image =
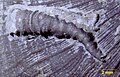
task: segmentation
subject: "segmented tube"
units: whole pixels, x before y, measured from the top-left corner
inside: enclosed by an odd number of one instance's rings
[[[34,11],[35,12],[27,10],[21,10],[23,11],[18,11],[16,18],[17,22],[16,24],[17,30],[21,32],[21,33],[25,31],[28,33],[32,32],[33,33],[37,33],[41,34],[42,31],[43,33],[48,31],[52,32],[55,36],[61,34],[66,34],[71,36],[71,38],[76,37],[77,39],[78,40],[84,44],[86,48],[92,56],[99,60],[100,62],[101,60],[100,56],[101,57],[103,55],[101,51],[97,46],[97,44],[94,39],[94,35],[93,37],[92,33],[85,32],[82,28],[78,29],[72,22],[68,22],[68,23],[64,20],[58,20],[60,19],[56,16],[57,17],[53,17],[43,13],[44,12]]]

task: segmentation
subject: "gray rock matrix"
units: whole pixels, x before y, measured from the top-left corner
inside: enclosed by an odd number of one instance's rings
[[[120,77],[120,0],[0,0],[0,57],[0,77]],[[43,9],[40,8],[43,7]]]

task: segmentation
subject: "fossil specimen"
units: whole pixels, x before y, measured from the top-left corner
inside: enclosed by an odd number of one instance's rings
[[[2,0],[3,2],[4,8],[7,8],[4,11],[3,19],[5,19],[3,28],[3,32],[6,31],[3,35],[0,36],[0,77],[109,77],[107,76],[114,77],[120,77],[120,38],[119,40],[120,34],[120,21],[120,4],[119,0]],[[95,50],[91,50],[95,45],[97,41],[97,49],[95,46]],[[98,27],[101,29],[94,31],[94,27]],[[104,60],[105,57],[106,62],[101,62],[102,58]],[[102,57],[101,57],[103,53],[107,55]],[[97,52],[97,50],[101,50]]]
[[[100,59],[103,55],[101,50],[97,47],[97,43],[95,42],[94,37],[92,34],[93,33],[85,32],[82,28],[78,28],[71,22],[67,22],[64,20],[58,20],[60,19],[56,16],[55,18],[46,14],[42,13],[44,12],[34,11],[35,12],[27,10],[21,10],[23,11],[18,11],[16,15],[16,26],[17,30],[16,34],[18,34],[20,31],[20,35],[21,34],[23,35],[32,33],[35,34],[39,34],[47,32],[49,32],[54,35],[56,36],[67,35],[73,38],[75,38],[81,42],[86,46],[86,48],[91,54],[92,55],[100,61],[102,60]]]

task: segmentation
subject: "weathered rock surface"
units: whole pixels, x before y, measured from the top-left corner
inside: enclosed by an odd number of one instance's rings
[[[88,11],[93,10],[100,15],[97,17],[97,21],[95,25],[95,26],[100,27],[99,31],[93,33],[98,44],[98,46],[102,51],[102,52],[106,54],[106,62],[101,62],[95,59],[90,53],[86,51],[86,49],[83,44],[82,44],[76,40],[76,41],[72,39],[58,39],[52,36],[52,37],[47,38],[47,39],[40,35],[29,40],[28,41],[28,37],[24,37],[24,36],[20,37],[14,36],[12,40],[10,40],[11,35],[5,34],[1,35],[0,38],[0,77],[120,77],[120,29],[119,31],[120,23],[120,7],[119,0],[90,0],[83,0],[85,1],[79,0],[38,0],[40,1],[34,0],[30,0],[31,2],[28,1],[29,3],[25,5],[33,6],[43,5],[48,6],[64,7],[69,9],[73,9],[76,8],[80,10]],[[102,70],[105,69],[104,72],[105,73],[105,70],[113,69],[113,74],[108,75],[108,74],[102,74]],[[16,3],[17,0],[6,0],[7,4],[9,1],[9,6]],[[20,3],[19,0],[18,0],[18,4],[23,2],[20,0]],[[25,4],[25,1],[23,1],[24,3]]]

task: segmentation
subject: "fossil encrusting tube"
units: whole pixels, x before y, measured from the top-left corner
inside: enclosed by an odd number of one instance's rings
[[[20,10],[22,11],[18,11],[16,15],[16,25],[17,31],[18,31],[22,34],[24,34],[24,32],[29,33],[27,34],[31,33],[35,33],[39,34],[50,31],[55,37],[57,35],[58,36],[62,34],[62,35],[66,34],[71,36],[72,39],[73,37],[77,38],[77,40],[83,43],[88,51],[92,56],[100,61],[101,61],[101,56],[103,56],[102,52],[101,51],[97,46],[97,44],[94,39],[94,35],[93,37],[92,33],[85,32],[81,27],[80,29],[75,26],[76,25],[71,22],[67,22],[64,20],[58,20],[60,19],[56,16],[57,17],[53,17],[43,13],[43,12],[36,11],[32,12],[34,11],[24,10]]]

